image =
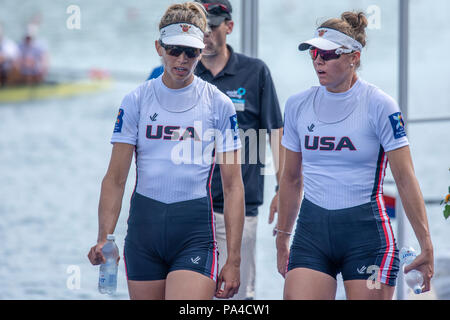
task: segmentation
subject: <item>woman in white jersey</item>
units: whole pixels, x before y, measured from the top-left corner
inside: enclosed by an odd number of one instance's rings
[[[421,253],[405,271],[415,268],[422,271],[425,279],[423,291],[428,291],[433,273],[433,251],[423,198],[415,176],[403,120],[396,102],[381,90],[359,78],[356,71],[360,64],[361,51],[365,44],[365,30],[367,20],[363,13],[345,12],[339,18],[327,20],[316,31],[315,38],[300,44],[299,50],[309,50],[320,85],[290,97],[285,107],[285,128],[282,143],[287,148],[284,169],[280,184],[279,213],[276,242],[278,271],[285,277],[284,299],[334,299],[336,292],[336,274],[342,273],[347,299],[392,299],[399,267],[398,251],[383,199],[383,181],[388,160],[407,215],[421,247]],[[289,241],[301,203],[301,207],[294,236],[290,249]],[[304,190],[304,200],[299,199],[298,194]]]
[[[99,230],[97,243],[91,250],[88,256],[94,266],[105,260],[100,250],[106,241],[106,236],[113,233],[119,216],[124,189],[131,161],[135,152],[137,180],[131,201],[127,235],[125,239],[124,256],[130,299],[207,299],[232,297],[239,289],[240,249],[244,217],[244,199],[240,165],[236,161],[240,156],[240,142],[235,110],[231,100],[213,86],[194,76],[193,72],[201,56],[201,51],[204,47],[203,38],[207,22],[205,13],[201,5],[189,2],[170,6],[160,21],[160,39],[155,42],[156,49],[164,63],[164,74],[156,79],[148,81],[126,96],[121,105],[112,137],[113,149],[109,167],[102,184],[99,208]],[[220,166],[224,185],[228,257],[222,270],[218,273],[218,255],[215,237],[215,225],[211,202],[211,176],[216,156],[226,158]]]

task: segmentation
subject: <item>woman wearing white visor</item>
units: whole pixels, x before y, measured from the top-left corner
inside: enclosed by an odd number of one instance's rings
[[[207,19],[203,8],[200,4],[190,2],[170,6],[162,18],[160,24],[160,38],[154,45],[164,64],[164,73],[160,77],[146,82],[125,97],[120,107],[112,138],[113,148],[109,167],[102,184],[99,209],[99,228],[97,244],[90,251],[89,258],[94,265],[104,261],[101,249],[106,241],[106,236],[113,233],[119,216],[123,194],[133,154],[136,158],[136,185],[131,199],[127,234],[125,239],[124,256],[130,299],[197,299],[228,298],[237,293],[240,283],[240,250],[244,217],[244,192],[239,161],[241,147],[235,109],[231,100],[214,86],[194,76],[193,72],[201,57],[201,51],[204,47],[203,36],[207,26]],[[225,196],[225,209],[228,257],[219,274],[218,257],[210,186],[215,154],[231,160],[220,164]]]
[[[284,299],[334,299],[337,287],[336,275],[342,273],[347,299],[392,299],[399,267],[398,249],[383,200],[383,181],[388,161],[407,215],[421,247],[421,254],[404,270],[419,269],[424,275],[424,291],[428,291],[433,273],[433,250],[423,198],[414,171],[403,121],[397,103],[381,90],[358,77],[356,71],[360,64],[361,51],[365,44],[365,31],[367,20],[363,13],[344,12],[340,18],[328,20],[319,27],[314,38],[300,44],[299,51],[309,50],[321,86],[315,87],[290,97],[285,106],[285,129],[282,144],[287,148],[284,169],[280,184],[277,244],[278,271],[285,277]],[[300,211],[291,248],[288,244],[300,207]],[[299,199],[298,194],[304,190],[304,200]]]

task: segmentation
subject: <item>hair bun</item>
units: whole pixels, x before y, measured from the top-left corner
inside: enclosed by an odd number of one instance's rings
[[[341,17],[342,20],[347,22],[352,28],[354,30],[354,34],[358,34],[362,33],[365,34],[365,29],[368,25],[368,21],[366,17],[364,12],[351,12],[347,11],[342,14]]]

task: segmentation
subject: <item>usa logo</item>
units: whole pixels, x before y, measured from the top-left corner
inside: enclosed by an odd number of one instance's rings
[[[318,35],[319,37],[323,37],[323,35],[328,31],[326,30],[322,30],[324,29],[318,31]]]
[[[180,25],[181,28],[184,33],[186,33],[190,31],[188,30],[192,27],[188,25]]]
[[[397,139],[401,138],[405,136],[406,136],[405,125],[400,111],[389,116],[389,119],[393,130],[394,138]]]
[[[311,143],[311,138],[309,135],[305,135],[304,145],[307,150],[333,151],[342,151],[343,149],[347,149],[350,151],[356,151],[356,148],[349,137],[342,137],[338,143],[336,137],[324,137],[314,136]]]

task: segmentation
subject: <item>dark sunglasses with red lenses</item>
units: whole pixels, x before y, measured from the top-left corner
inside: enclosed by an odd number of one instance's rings
[[[332,60],[339,59],[342,54],[345,53],[349,53],[353,51],[340,48],[333,50],[322,50],[311,46],[310,50],[310,54],[313,61],[315,61],[319,55],[321,56],[322,60],[327,61]]]
[[[222,13],[220,12],[230,13],[230,12],[226,5],[218,3],[203,3],[203,5],[208,13]]]
[[[161,46],[166,50],[167,54],[172,55],[170,56],[178,57],[184,52],[187,57],[190,58],[195,58],[199,56],[201,54],[202,50],[197,48],[173,45],[167,45],[160,41]]]

